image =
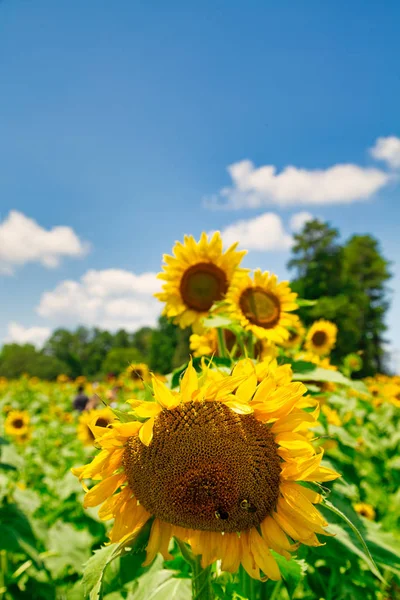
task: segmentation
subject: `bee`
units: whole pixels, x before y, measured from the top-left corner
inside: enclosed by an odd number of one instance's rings
[[[257,510],[257,508],[246,499],[243,499],[240,503],[240,508],[245,511],[251,513],[255,513]]]
[[[215,516],[217,519],[226,520],[229,518],[229,514],[227,512],[220,508],[218,508],[215,512]]]

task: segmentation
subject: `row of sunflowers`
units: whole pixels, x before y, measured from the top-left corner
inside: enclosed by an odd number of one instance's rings
[[[132,365],[117,379],[94,384],[61,376],[55,384],[24,377],[17,381],[0,381],[0,408],[4,429],[0,477],[1,511],[11,544],[0,539],[3,575],[0,585],[0,598],[137,599],[198,598],[257,599],[367,598],[385,600],[400,597],[400,429],[400,378],[380,375],[359,382],[351,378],[362,367],[362,356],[350,353],[340,365],[332,365],[329,356],[339,333],[334,323],[320,319],[306,331],[294,310],[307,304],[293,293],[288,282],[278,282],[276,275],[243,269],[240,264],[244,254],[233,246],[224,253],[219,233],[208,238],[204,233],[198,243],[191,237],[175,245],[172,256],[164,256],[163,289],[157,296],[164,304],[164,313],[182,328],[192,327],[189,362],[165,377],[150,373],[146,365]],[[79,384],[102,401],[97,407],[79,414],[72,411],[72,395]]]

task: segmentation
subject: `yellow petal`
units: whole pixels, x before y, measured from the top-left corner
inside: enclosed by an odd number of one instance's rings
[[[189,402],[192,398],[193,393],[198,389],[198,379],[197,374],[193,366],[191,358],[187,368],[181,380],[180,387],[181,394],[183,402]]]
[[[128,438],[137,435],[142,423],[138,421],[133,421],[125,423],[119,423],[113,424],[113,430],[115,430],[120,438]]]
[[[254,371],[253,373],[248,376],[248,377],[244,382],[240,384],[235,393],[235,394],[241,401],[245,402],[249,402],[253,396],[256,390],[257,386],[257,377]]]
[[[153,438],[154,417],[148,419],[142,426],[139,432],[139,437],[141,441],[145,446],[149,446]]]
[[[150,534],[148,543],[146,549],[146,558],[142,565],[144,567],[149,566],[153,561],[159,550],[160,543],[161,539],[160,532],[160,522],[157,517],[153,522]]]
[[[221,566],[222,570],[234,573],[239,569],[240,563],[240,541],[236,533],[226,533],[223,537],[224,545],[224,549]]]
[[[255,579],[260,580],[260,575],[259,568],[256,563],[255,559],[251,551],[250,544],[249,536],[249,532],[241,532],[240,538],[241,552],[241,563],[246,571],[251,577]]]
[[[276,581],[281,580],[281,574],[277,563],[275,559],[272,555],[265,540],[260,535],[254,526],[250,531],[250,546],[257,565],[265,574],[270,579]]]
[[[269,516],[260,524],[262,535],[269,547],[286,557],[289,561],[290,557],[289,552],[293,552],[297,548],[297,544],[291,544],[286,535],[273,518]]]
[[[239,401],[234,400],[230,400],[223,403],[229,407],[232,411],[238,414],[251,414],[253,411],[251,404],[243,403]]]
[[[98,505],[105,501],[108,497],[112,495],[125,479],[125,474],[116,474],[102,481],[89,490],[84,499],[84,508],[93,507]]]
[[[168,388],[153,375],[152,378],[153,387],[154,395],[157,401],[163,408],[170,409],[177,407],[180,403],[180,399],[179,396],[175,396]]]
[[[147,418],[155,416],[161,412],[162,410],[161,406],[155,402],[142,402],[140,406],[135,409],[135,415],[141,418]]]

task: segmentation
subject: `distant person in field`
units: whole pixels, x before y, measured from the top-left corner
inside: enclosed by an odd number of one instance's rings
[[[73,404],[74,409],[80,412],[84,411],[85,410],[87,406],[89,401],[89,397],[84,393],[84,387],[85,386],[81,385],[78,388],[78,393],[74,399]]]
[[[97,407],[101,400],[96,391],[99,386],[98,382],[94,382],[92,385],[93,391],[93,393],[88,402],[87,407],[86,405],[86,410],[91,410]]]

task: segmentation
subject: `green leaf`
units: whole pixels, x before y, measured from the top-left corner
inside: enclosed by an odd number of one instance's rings
[[[300,308],[301,307],[315,306],[318,302],[317,300],[310,300],[299,298],[297,298],[296,301]]]
[[[0,436],[0,446],[3,445],[8,445],[11,443],[8,440]]]
[[[354,382],[342,375],[339,371],[335,371],[318,367],[313,370],[305,373],[301,373],[295,372],[293,375],[293,380],[302,381],[306,382],[309,381],[333,382],[347,386],[352,387]]]
[[[316,364],[305,361],[290,361],[289,364],[291,364],[293,372],[300,374],[307,373],[311,372],[315,370],[315,365]]]
[[[100,596],[101,586],[106,566],[113,560],[113,555],[119,544],[111,544],[100,549],[95,551],[94,553],[84,566],[84,570],[82,582],[84,593],[86,598],[90,595],[90,600],[97,600]]]
[[[142,552],[145,546],[147,545],[152,523],[151,519],[142,528],[142,529],[129,540],[121,544],[111,544],[96,551],[94,555],[90,558],[84,566],[84,570],[82,583],[84,587],[85,597],[90,597],[90,600],[98,600],[101,596],[101,591],[106,568],[111,562],[120,557],[124,560],[124,554],[128,557],[130,553],[136,554]]]
[[[118,418],[120,422],[125,423],[135,421],[137,420],[135,416],[127,413],[127,412],[122,411],[109,407],[117,418]]]
[[[16,467],[13,465],[7,464],[9,463],[4,463],[0,462],[0,469],[2,469],[4,471],[17,471]]]
[[[278,564],[283,579],[288,591],[290,597],[292,597],[298,585],[302,579],[307,569],[307,565],[303,559],[299,560],[293,558],[288,561],[288,560],[275,552],[271,551]]]
[[[6,550],[12,552],[22,552],[26,554],[37,564],[41,565],[41,561],[38,553],[36,549],[37,542],[30,523],[24,514],[16,504],[4,504],[0,509],[0,550]]]
[[[345,514],[325,498],[323,501],[323,505],[329,510],[342,519],[355,535],[362,548],[357,547],[351,539],[348,531],[336,524],[330,524],[329,529],[335,533],[338,540],[340,542],[359,556],[364,559],[373,574],[381,581],[385,584],[385,581],[380,572],[362,535],[359,530]]]
[[[89,558],[91,546],[93,542],[92,537],[87,530],[78,531],[71,524],[58,521],[50,528],[48,535],[48,550],[53,554],[45,559],[45,564],[54,577],[60,577],[69,572],[81,573],[83,564]]]
[[[203,323],[204,327],[209,328],[219,328],[223,327],[225,328],[230,326],[234,323],[231,321],[233,320],[228,317],[220,316],[211,316],[204,319],[203,318]]]
[[[133,583],[129,594],[127,600],[164,600],[168,599],[179,600],[191,600],[191,580],[186,578],[175,578],[175,572],[162,568],[163,563],[162,558],[158,556],[148,571],[136,580]]]
[[[212,363],[213,365],[222,367],[226,367],[230,368],[232,364],[232,360],[230,358],[220,357],[203,357],[199,357],[193,358],[193,366],[197,371],[201,371],[201,363],[203,358],[206,364]],[[172,389],[178,387],[180,382],[181,377],[185,371],[189,363],[188,362],[176,369],[172,372],[171,387]]]

